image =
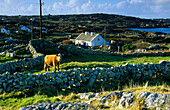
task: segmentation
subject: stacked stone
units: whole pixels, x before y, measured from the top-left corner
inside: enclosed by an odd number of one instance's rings
[[[60,102],[50,103],[46,102],[48,103],[39,103],[25,107],[20,109],[21,110],[95,110],[95,108],[91,105],[89,105],[82,103],[75,102],[77,103],[67,102],[68,103]]]
[[[59,48],[59,49],[61,53],[62,53],[67,56],[68,54],[68,56],[81,54],[86,50],[84,48],[80,48],[76,46],[72,45],[61,45],[57,47]]]
[[[146,92],[142,92],[135,97],[135,92],[131,91],[126,92],[124,91],[117,91],[119,92],[114,92],[104,96],[102,95],[106,93],[93,93],[89,94],[85,93],[80,93],[78,94],[79,98],[83,100],[83,99],[86,100],[85,103],[90,104],[94,101],[98,100],[99,101],[107,106],[109,105],[113,107],[121,109],[126,108],[133,107],[135,106],[137,101],[135,100],[143,100],[143,102],[141,106],[143,105],[145,108],[150,109],[156,108],[156,110],[168,110],[170,109],[170,105],[169,101],[170,97],[170,94],[162,94]],[[118,102],[118,106],[117,104]]]
[[[122,109],[126,108],[135,107],[139,100],[143,100],[143,103],[139,103],[142,104],[139,106],[142,106],[143,105],[145,109],[153,109],[155,108],[157,110],[169,110],[170,108],[169,100],[170,98],[170,94],[162,94],[146,92],[142,92],[135,97],[135,92],[133,91],[127,91],[129,92],[121,91],[116,91],[118,92],[113,92],[107,95],[103,95],[105,94],[104,92],[98,93],[89,93],[91,94],[85,93],[79,93],[78,96],[81,100],[85,100],[84,103],[72,102],[62,102],[48,103],[50,102],[43,103],[39,103],[27,106],[20,109],[21,110],[28,110],[33,109],[37,110],[41,109],[46,110],[52,110],[56,109],[63,110],[74,110],[72,109],[80,110],[78,109],[85,110],[89,109],[91,110],[96,109],[98,108],[94,108],[93,105],[90,105],[92,102],[97,100],[101,102],[103,104],[107,106],[111,106],[118,109]]]
[[[44,60],[44,56],[41,54],[37,54],[37,57],[35,58],[27,58],[21,59],[14,61],[7,62],[0,64],[0,74],[4,73],[5,72],[13,72],[17,70],[16,68],[20,67],[18,68],[23,69],[24,69],[28,67],[31,67],[29,68],[33,67],[43,64]]]
[[[15,73],[14,75],[10,75],[10,73],[8,72],[2,74],[0,78],[0,89],[3,91],[11,92],[9,91],[16,89],[11,85],[15,84],[15,86],[19,87],[20,90],[24,90],[26,88],[23,86],[27,86],[32,88],[41,86],[50,85],[57,86],[63,89],[72,88],[74,87],[85,86],[93,87],[95,83],[96,84],[101,82],[105,82],[113,80],[120,80],[120,78],[121,78],[125,79],[129,77],[138,78],[145,78],[150,77],[151,79],[154,74],[161,75],[167,74],[170,73],[170,69],[168,64],[169,62],[162,61],[160,64],[148,64],[150,63],[144,64],[129,64],[117,66],[110,68],[98,68],[100,67],[90,69],[84,68],[86,69],[80,69],[80,68],[72,70],[53,72],[47,73],[49,72],[38,74],[33,74],[35,75],[29,74],[28,75],[21,73]],[[5,63],[0,65],[0,66],[3,70],[7,70],[14,69],[16,65],[17,66],[30,66],[32,67],[42,62],[43,58],[39,57],[37,57],[37,61],[33,61],[36,59],[25,59],[24,62],[22,61],[19,63]],[[22,83],[18,83],[18,81],[24,82]],[[9,89],[5,87],[10,87],[10,89]],[[14,68],[9,68],[9,67],[13,67]],[[23,64],[20,63],[23,62]],[[27,77],[26,79],[24,78]]]
[[[3,51],[9,50],[22,45],[23,46],[27,46],[27,44],[12,44],[8,45],[5,45],[1,47],[0,48],[0,52],[5,52]]]
[[[47,50],[47,48],[54,49],[52,50],[56,53],[59,51],[56,44],[51,41],[43,39],[34,39],[29,41],[29,47],[28,45],[29,49],[33,55],[37,53],[43,53],[39,50],[46,48]]]
[[[154,52],[146,53],[135,53],[123,54],[111,52],[104,52],[96,50],[87,49],[81,48],[79,48],[73,45],[60,45],[59,47],[60,49],[66,51],[71,53],[69,54],[73,54],[74,55],[76,53],[89,54],[102,55],[100,54],[107,55],[116,56],[131,57],[137,57],[141,56],[139,57],[146,56],[170,56],[170,52],[162,52],[152,53]]]

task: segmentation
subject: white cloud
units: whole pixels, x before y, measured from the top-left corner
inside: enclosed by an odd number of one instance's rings
[[[4,0],[4,2],[8,4],[12,3],[12,1],[10,0]]]
[[[33,11],[33,7],[34,8],[32,4],[31,3],[27,9],[29,11]]]
[[[81,9],[84,11],[82,12],[87,12],[91,11],[92,7],[91,1],[90,0],[86,3],[82,4]]]
[[[56,2],[45,3],[45,5],[43,5],[43,14],[71,14],[90,13],[102,13],[100,12],[117,14],[126,15],[140,17],[145,17],[149,18],[158,17],[164,18],[165,17],[170,17],[169,15],[170,9],[170,0],[122,0],[118,3],[115,4],[109,1],[109,2],[106,0],[102,0],[107,2],[100,3],[100,4],[95,1],[97,0],[53,0]],[[34,4],[28,4],[27,1],[23,0],[21,1],[23,2],[16,2],[20,0],[0,0],[3,2],[0,2],[0,14],[18,15],[21,14],[27,15],[28,14],[39,14],[39,6]]]
[[[64,13],[73,14],[86,13],[90,13],[88,12],[92,11],[93,6],[92,5],[91,1],[90,0],[86,1],[88,0],[69,0],[65,3],[61,2],[63,1],[59,2],[55,2],[52,7],[53,10],[51,11],[54,12],[56,14],[64,14],[62,13],[66,14]]]
[[[154,3],[157,4],[170,4],[170,0],[154,0]]]
[[[119,13],[119,14],[135,16],[143,17],[170,17],[170,16],[168,16],[168,14],[170,11],[170,0],[125,0],[120,2],[116,4],[115,4],[114,8],[111,9],[113,10]]]

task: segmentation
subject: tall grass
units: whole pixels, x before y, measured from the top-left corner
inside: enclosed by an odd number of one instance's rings
[[[31,92],[32,91],[23,91],[7,93],[0,94],[0,109],[5,110],[14,110],[30,105],[38,103],[49,102],[53,103],[56,102],[77,102],[84,103],[86,100],[79,99],[76,91],[79,91],[79,88],[70,90],[56,92],[56,94],[54,93],[49,93],[55,90],[49,87],[45,87],[47,88],[35,90]],[[128,86],[122,88],[121,85],[119,85],[122,91],[135,91],[135,97],[140,93],[145,91],[145,92],[165,94],[170,94],[170,86],[165,83],[164,83],[160,85],[153,86],[148,82],[142,84],[144,85],[138,85],[134,83],[132,85],[133,80],[131,80]],[[106,106],[98,101],[97,100],[92,102],[91,104],[98,108],[109,109],[115,109],[116,103],[118,106],[119,100],[120,102],[120,97],[117,97],[117,102],[116,101],[115,105],[110,105]],[[98,89],[103,90],[101,91],[105,93],[100,97],[110,94],[114,91],[119,91],[117,90],[106,90],[105,86],[108,84],[99,87],[101,88]],[[141,103],[139,103],[143,101],[135,99],[134,102],[136,102],[135,108],[133,107],[129,108],[129,109],[141,108],[143,107]],[[89,90],[89,92],[87,91],[83,91],[88,93],[93,93],[92,90]],[[50,95],[44,94],[45,91],[52,95]],[[116,98],[116,97],[114,97],[109,100],[112,101]],[[145,86],[146,84],[147,86],[147,87]],[[38,91],[40,92],[37,92]]]

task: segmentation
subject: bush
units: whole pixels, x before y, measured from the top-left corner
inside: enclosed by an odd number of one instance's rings
[[[65,44],[72,44],[74,43],[70,40],[63,40],[62,43]]]
[[[137,47],[129,43],[122,46],[122,48],[123,51],[131,50],[136,48]]]
[[[139,49],[146,48],[147,48],[151,45],[149,43],[145,42],[142,41],[144,40],[139,40],[135,43],[133,44],[137,47],[135,48],[141,48]]]

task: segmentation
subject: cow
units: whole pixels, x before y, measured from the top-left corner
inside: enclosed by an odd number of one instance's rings
[[[56,71],[56,64],[58,66],[58,70],[59,72],[59,67],[61,59],[61,54],[60,53],[57,55],[46,55],[44,59],[44,71],[48,70],[47,69],[47,67],[49,71],[49,66],[53,66],[54,67],[54,71]]]

